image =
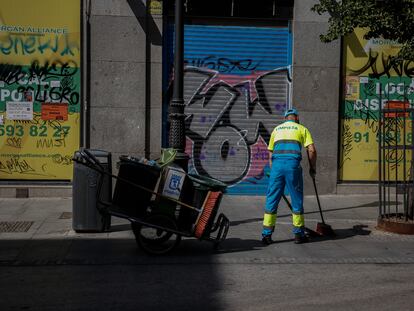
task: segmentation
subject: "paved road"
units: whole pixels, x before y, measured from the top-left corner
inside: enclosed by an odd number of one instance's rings
[[[145,255],[137,248],[128,224],[114,219],[111,233],[77,234],[71,230],[71,199],[0,199],[0,216],[3,221],[35,221],[26,233],[0,233],[0,310],[319,310],[413,310],[414,300],[414,237],[385,233],[375,229],[378,202],[376,196],[325,196],[321,198],[326,220],[335,230],[338,235],[335,239],[319,238],[308,244],[296,245],[292,242],[290,216],[285,206],[281,207],[275,237],[276,243],[264,248],[259,240],[264,197],[232,197],[223,200],[221,210],[232,220],[229,235],[218,252],[213,251],[210,243],[186,238],[174,253],[168,256],[158,257]],[[307,226],[314,229],[318,220],[315,198],[308,196],[305,201]]]

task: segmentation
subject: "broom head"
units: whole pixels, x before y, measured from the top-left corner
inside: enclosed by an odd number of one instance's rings
[[[305,227],[305,235],[309,237],[320,237],[320,234],[317,232],[307,227]]]
[[[196,223],[194,234],[196,238],[201,238],[206,232],[206,228],[208,231],[211,226],[218,209],[220,199],[222,195],[222,192],[218,191],[217,192],[209,191],[205,199],[202,207],[202,211]]]
[[[334,231],[331,226],[325,223],[319,222],[318,221],[316,228],[316,232],[322,236],[328,236],[332,237],[336,235]]]

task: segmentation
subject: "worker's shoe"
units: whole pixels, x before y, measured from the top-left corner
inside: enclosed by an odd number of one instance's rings
[[[309,238],[305,235],[297,234],[295,234],[294,241],[295,244],[301,244],[309,242]]]
[[[273,241],[270,235],[266,235],[268,236],[264,236],[263,235],[262,240],[263,245],[267,246],[273,243]]]

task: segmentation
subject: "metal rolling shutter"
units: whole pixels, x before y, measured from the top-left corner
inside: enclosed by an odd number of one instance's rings
[[[283,120],[283,113],[290,101],[290,79],[289,70],[291,63],[291,35],[288,28],[255,27],[249,26],[221,26],[185,25],[185,56],[184,97],[186,105],[185,112],[188,116],[186,124],[187,150],[191,158],[189,169],[224,181],[230,185],[228,193],[243,194],[265,194],[267,179],[265,172],[269,169],[268,160],[267,145],[272,129]]]

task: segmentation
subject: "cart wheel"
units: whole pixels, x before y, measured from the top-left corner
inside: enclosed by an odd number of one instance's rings
[[[145,219],[145,223],[153,224],[160,227],[165,228],[165,230],[156,228],[149,226],[141,224],[136,223],[132,223],[132,228],[138,245],[141,249],[150,254],[154,254],[158,255],[165,254],[171,251],[178,245],[181,240],[181,236],[168,230],[177,230],[177,226],[175,221],[171,218],[167,216],[163,215],[151,215]]]
[[[173,235],[173,234],[174,233],[159,229],[151,228],[154,231],[149,238],[145,237],[149,234],[146,234],[145,236],[140,233],[142,229],[142,225],[138,223],[131,223],[132,229],[135,236],[136,237],[141,234],[141,239],[146,241],[144,242],[148,243],[157,244],[161,244],[169,240]],[[146,226],[146,231],[149,231],[150,228]]]

